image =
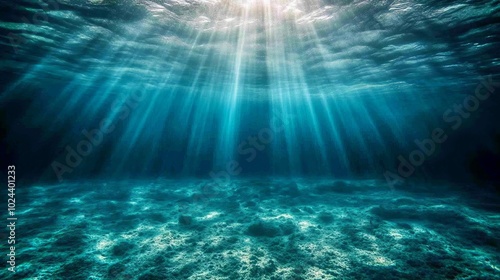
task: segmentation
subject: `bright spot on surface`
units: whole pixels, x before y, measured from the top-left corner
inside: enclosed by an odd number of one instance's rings
[[[288,214],[280,214],[280,215],[273,217],[265,217],[261,219],[264,220],[270,220],[283,219],[281,218],[286,219],[294,219],[294,217],[292,215]]]
[[[490,263],[488,263],[491,268],[495,270],[500,272],[500,268],[499,268],[496,266]]]
[[[130,239],[134,238],[138,236],[138,233],[136,232],[129,234],[123,234],[120,236],[124,239]]]
[[[323,270],[317,267],[311,267],[309,268],[308,269],[307,274],[310,278],[315,279],[327,279],[331,278],[331,275],[328,274]]]
[[[358,249],[355,249],[356,253],[361,257],[366,260],[368,264],[375,266],[390,266],[395,265],[395,262],[379,254],[375,251],[371,251]]]
[[[101,255],[97,255],[98,260],[103,261],[107,260],[106,259],[106,257]]]
[[[402,239],[403,237],[404,236],[397,231],[399,230],[391,229],[389,233],[389,235],[393,237],[396,240]]]
[[[42,246],[40,245],[44,244],[45,241],[42,239],[38,238],[34,238],[32,239],[30,240],[32,241],[29,241],[30,244],[35,247],[38,246]]]
[[[375,236],[365,233],[360,233],[360,236],[366,239],[371,241],[375,241],[377,238]]]
[[[211,212],[205,216],[200,219],[204,220],[208,220],[213,219],[221,215],[221,213],[217,212],[213,211],[215,212]]]
[[[242,5],[246,7],[250,7],[255,6],[261,4],[269,4],[269,0],[243,0],[242,3]]]
[[[309,227],[314,226],[308,221],[301,221],[298,223],[300,230],[302,230],[303,231],[308,229]]]
[[[382,256],[375,256],[373,260],[376,265],[385,266],[390,266],[395,264],[394,261],[392,261]]]
[[[69,201],[69,203],[73,203],[78,204],[82,203],[82,200],[79,198],[71,198]]]
[[[99,241],[96,247],[97,247],[98,250],[102,250],[112,246],[114,243],[113,241],[108,239],[104,239],[104,240]]]

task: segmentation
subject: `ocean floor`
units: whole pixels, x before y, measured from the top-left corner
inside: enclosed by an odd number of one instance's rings
[[[354,181],[261,179],[239,179],[221,187],[208,180],[173,180],[113,182],[87,182],[18,188],[16,195],[18,224],[17,233],[17,278],[22,279],[290,279],[500,279],[500,213],[494,205],[469,199],[461,193],[443,192],[439,195],[430,191],[391,191],[384,182],[369,180]],[[3,268],[0,278],[4,279],[9,272]]]

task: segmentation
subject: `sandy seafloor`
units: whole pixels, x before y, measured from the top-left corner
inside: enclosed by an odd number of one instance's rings
[[[500,216],[497,205],[467,198],[471,195],[449,191],[434,192],[438,185],[407,191],[391,191],[384,182],[371,180],[339,181],[316,179],[233,179],[230,184],[219,186],[204,180],[173,180],[70,183],[19,188],[16,195],[18,207],[17,250],[17,272],[14,278],[23,279],[384,279],[500,279]],[[2,269],[0,278],[9,277],[7,269]]]

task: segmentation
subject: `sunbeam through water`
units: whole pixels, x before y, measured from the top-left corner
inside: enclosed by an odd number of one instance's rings
[[[16,195],[18,207],[6,217],[16,216],[18,242],[13,251],[5,236],[6,252],[16,252],[0,276],[40,279],[494,279],[500,270],[499,241],[500,132],[498,89],[500,85],[500,1],[326,0],[35,0],[1,1],[1,79],[0,112],[2,160],[11,199]]]

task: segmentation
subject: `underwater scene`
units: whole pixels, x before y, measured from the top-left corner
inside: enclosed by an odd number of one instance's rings
[[[486,0],[379,0],[0,0],[0,131],[3,228],[0,232],[2,263],[0,279],[126,279],[149,280],[262,279],[266,280],[337,279],[500,279],[500,1]]]

